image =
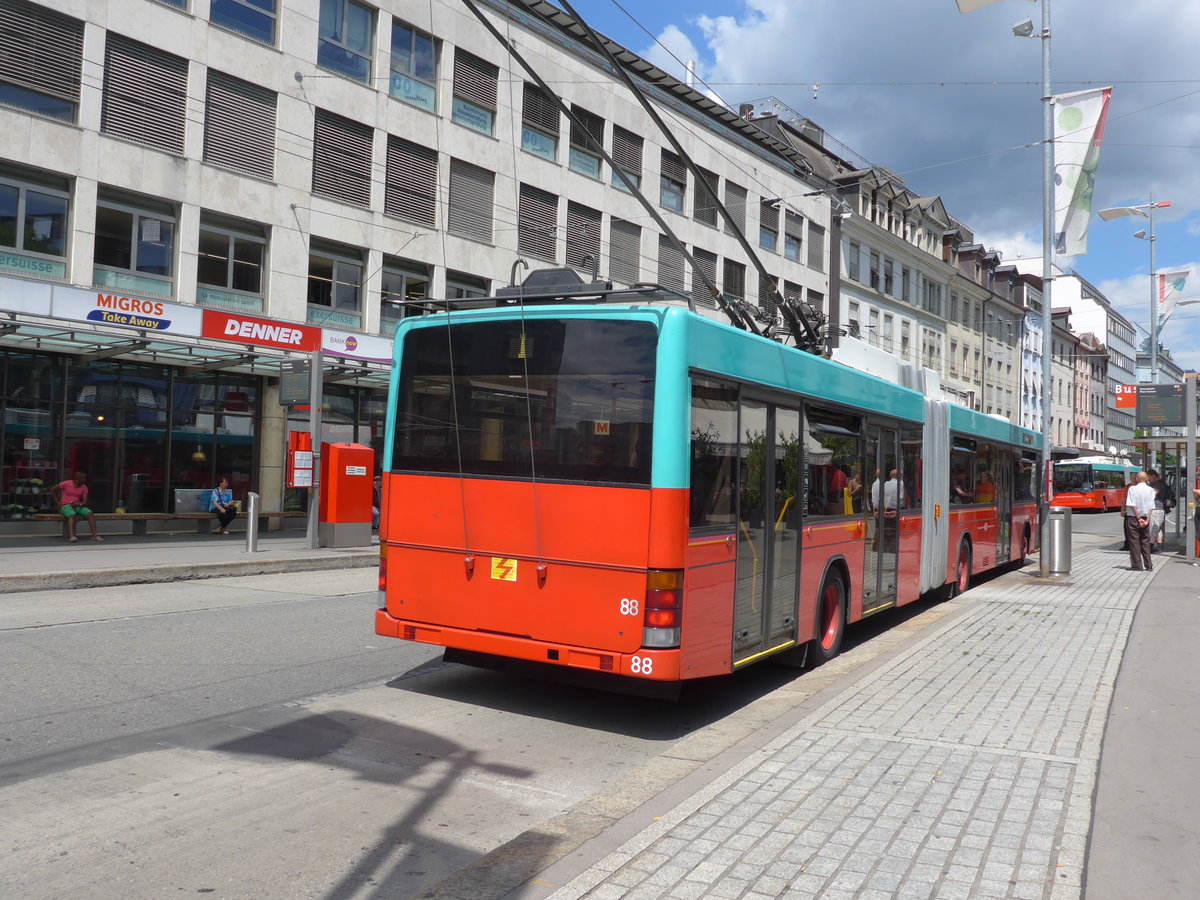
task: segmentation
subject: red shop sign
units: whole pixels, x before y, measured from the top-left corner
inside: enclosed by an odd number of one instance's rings
[[[204,310],[202,334],[206,337],[254,345],[311,352],[321,348],[321,332],[319,328],[293,323],[287,323],[215,310]]]

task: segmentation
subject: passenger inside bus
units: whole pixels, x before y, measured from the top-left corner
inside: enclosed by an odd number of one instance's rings
[[[976,502],[985,503],[990,503],[995,501],[996,497],[996,487],[989,472],[983,470],[979,475],[978,481],[975,488],[975,498]]]
[[[966,474],[964,470],[960,469],[956,469],[953,473],[950,492],[950,502],[963,504],[973,502],[973,496],[966,483]]]

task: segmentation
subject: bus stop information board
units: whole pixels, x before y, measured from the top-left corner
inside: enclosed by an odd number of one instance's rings
[[[1138,384],[1136,394],[1136,426],[1141,427],[1168,426],[1181,426],[1185,424],[1184,409],[1184,386],[1180,384]]]
[[[311,364],[309,360],[289,359],[280,362],[280,377],[279,400],[281,406],[305,405],[309,403],[311,398],[310,387],[310,378]]]

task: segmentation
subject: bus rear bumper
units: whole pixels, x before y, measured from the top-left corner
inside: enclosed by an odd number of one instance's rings
[[[515,636],[486,633],[401,620],[391,616],[386,609],[377,609],[374,629],[379,635],[493,656],[657,681],[680,681],[680,649],[640,649],[632,653],[613,652],[562,644]]]

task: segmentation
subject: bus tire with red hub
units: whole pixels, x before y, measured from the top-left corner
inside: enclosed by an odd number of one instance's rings
[[[949,594],[951,598],[958,596],[969,588],[971,575],[971,557],[969,541],[964,539],[961,543],[959,548],[955,570],[955,577],[950,586]]]
[[[838,572],[830,570],[825,576],[818,594],[816,607],[816,633],[811,645],[811,660],[814,667],[834,659],[839,653],[846,626],[847,591],[842,577]]]

